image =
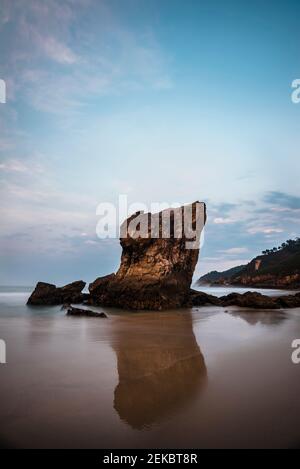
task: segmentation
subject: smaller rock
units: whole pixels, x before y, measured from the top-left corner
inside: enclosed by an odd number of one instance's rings
[[[194,290],[190,289],[190,301],[193,306],[203,306],[208,305],[221,306],[221,302],[218,297]]]
[[[109,283],[109,282],[115,278],[115,274],[113,273],[102,277],[98,277],[94,282],[90,283],[88,288],[89,288],[90,295],[94,297],[98,297],[105,293],[106,293]]]
[[[71,306],[70,306],[67,311],[67,315],[78,316],[94,317],[107,318],[107,315],[103,312],[96,312],[91,310],[85,309],[75,308]]]
[[[249,308],[264,309],[279,309],[280,307],[275,298],[270,297],[256,292],[251,292],[249,291],[243,294],[236,293],[232,293],[226,296],[221,296],[220,300],[223,306],[227,307],[228,306],[237,306]]]
[[[80,280],[81,281],[76,281],[69,284],[60,288],[58,288],[58,292],[61,297],[62,301],[65,303],[81,303],[83,298],[81,293],[84,288],[86,284],[85,282]]]
[[[276,301],[279,306],[283,308],[295,308],[300,306],[300,295],[296,294],[297,295],[288,295],[280,297],[278,297]]]
[[[34,305],[52,305],[59,304],[59,296],[57,291],[57,287],[53,284],[42,282],[38,282],[33,292],[27,302],[27,304]]]
[[[80,280],[81,281],[76,281],[62,287],[56,287],[55,285],[42,282],[38,282],[33,292],[29,298],[26,304],[33,305],[56,305],[74,303],[81,303],[83,299],[85,294],[81,293],[85,286],[85,282]]]

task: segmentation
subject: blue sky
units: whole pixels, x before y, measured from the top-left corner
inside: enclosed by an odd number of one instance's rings
[[[81,278],[88,281],[117,269],[120,251],[118,240],[98,240],[95,231],[97,222],[96,207],[99,202],[117,202],[119,194],[128,194],[129,202],[190,202],[198,199],[207,203],[208,217],[203,248],[196,275],[246,262],[262,250],[299,235],[300,194],[299,190],[300,106],[291,102],[292,80],[300,78],[299,31],[300,2],[296,1],[257,1],[97,0],[36,1],[32,0],[0,0],[0,77],[7,83],[7,104],[0,104],[0,187],[1,193],[0,284],[33,284],[39,279],[59,284]]]

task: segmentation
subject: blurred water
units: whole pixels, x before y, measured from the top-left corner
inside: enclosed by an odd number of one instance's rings
[[[242,294],[249,291],[254,292],[260,293],[264,295],[271,296],[281,296],[289,294],[294,294],[298,291],[292,290],[264,289],[247,287],[249,288],[228,286],[229,287],[221,286],[215,286],[195,285],[192,287],[196,290],[201,291],[219,297],[226,295],[230,293],[238,293]]]

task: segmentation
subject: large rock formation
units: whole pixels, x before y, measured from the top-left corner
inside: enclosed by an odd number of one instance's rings
[[[43,282],[38,282],[33,292],[29,298],[26,304],[33,305],[57,305],[65,303],[81,303],[84,299],[85,295],[81,293],[84,288],[86,284],[84,281],[76,281],[74,282],[62,287],[56,287],[55,285]]]
[[[96,304],[133,309],[150,309],[157,310],[181,307],[189,302],[189,292],[194,270],[198,259],[200,235],[206,219],[205,204],[196,202],[188,206],[165,210],[156,214],[138,212],[130,217],[122,224],[120,241],[122,248],[121,264],[117,273],[98,279],[89,286],[92,304]]]

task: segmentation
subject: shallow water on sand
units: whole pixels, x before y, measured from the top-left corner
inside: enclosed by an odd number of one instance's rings
[[[192,287],[195,289],[218,297],[232,293],[237,293],[242,294],[249,291],[254,292],[260,293],[264,295],[277,297],[290,294],[294,294],[298,291],[293,290],[275,289],[265,289],[241,287],[237,287],[215,286],[197,285]]]
[[[257,447],[300,447],[300,365],[291,363],[292,341],[300,336],[300,309],[273,311],[242,310],[235,307],[227,308],[210,307],[161,312],[133,312],[103,308],[109,315],[109,319],[66,317],[59,307],[26,307],[28,292],[2,289],[0,293],[0,338],[7,342],[7,364],[0,366],[0,437],[3,445],[18,447],[115,447],[128,448]]]

